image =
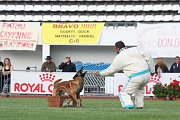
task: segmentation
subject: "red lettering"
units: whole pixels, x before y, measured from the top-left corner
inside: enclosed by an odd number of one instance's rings
[[[16,39],[17,35],[16,33],[12,33],[12,38],[15,39]]]
[[[180,42],[179,38],[176,38],[175,41],[175,45],[173,46],[177,47],[175,48],[180,47]]]
[[[123,85],[119,85],[118,88],[118,94],[120,92],[123,87]]]
[[[63,29],[64,28],[68,28],[68,25],[64,25]],[[72,28],[70,24],[69,27],[70,28]]]
[[[53,28],[78,28],[78,24],[53,24]]]
[[[2,28],[6,27],[7,28],[8,27],[8,23],[4,22],[3,21],[3,25]]]
[[[0,33],[0,37],[2,37],[3,39],[4,35],[3,33],[5,32],[3,31],[1,31]]]
[[[49,85],[45,90],[43,86],[45,84],[39,84],[41,83],[35,84],[36,83],[31,84],[29,83],[25,83],[19,84],[21,83],[15,83],[14,86],[14,91],[17,92],[28,92],[26,91],[31,92],[39,92],[43,93],[47,92],[46,90],[47,88],[48,92],[53,92],[52,91],[52,89],[51,89],[53,84],[49,84]]]
[[[35,88],[34,87],[33,92],[38,91],[36,92],[40,92],[40,84],[37,84]]]
[[[81,24],[81,28],[96,28],[96,24]]]
[[[15,28],[16,29],[24,29],[26,25],[24,22],[24,24],[20,24],[16,23]]]
[[[8,47],[8,41],[5,41],[4,43],[4,47]]]
[[[32,39],[32,34],[34,33],[30,32],[11,32],[1,31],[0,33],[0,37],[5,39],[9,39],[13,40],[11,39],[16,40],[22,40],[20,39],[27,40],[25,39],[30,40]]]
[[[52,84],[51,83],[48,87],[48,91],[52,93],[51,86],[52,88]]]
[[[14,46],[12,41],[11,40],[8,47],[11,47],[9,46],[13,47]]]
[[[41,92],[45,92],[45,90],[43,90],[43,84],[41,84]]]
[[[175,38],[159,38],[158,41],[158,47],[174,47],[175,48],[180,47],[180,39],[178,38],[173,39]]]
[[[26,92],[28,89],[28,85],[26,83],[22,83],[24,84],[21,84],[20,88],[22,92]]]
[[[14,86],[14,91],[18,91],[19,92],[20,91],[19,87],[20,89],[20,84],[19,83],[15,83]]]
[[[146,94],[151,94],[148,89],[148,85],[146,85]]]
[[[12,23],[4,22],[3,23],[2,28],[6,28],[15,29],[24,29],[26,25],[25,23],[23,24],[16,22],[18,23],[14,23],[10,22]]]
[[[28,85],[30,88],[30,92],[34,91],[33,90],[34,85],[35,87],[35,83],[31,85],[31,84],[28,83]]]
[[[27,39],[31,39],[31,37],[33,33],[32,32],[28,32],[27,37]]]
[[[3,46],[0,46],[1,47],[5,47],[3,48],[7,47],[11,47],[9,46],[13,47],[26,48],[31,48],[35,45],[31,42],[23,41],[19,41],[14,40],[10,41],[0,41],[2,45]]]

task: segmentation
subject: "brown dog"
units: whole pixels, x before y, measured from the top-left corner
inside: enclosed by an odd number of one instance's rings
[[[81,90],[82,91],[84,84],[84,79],[83,79],[85,75],[87,72],[86,70],[83,74],[83,68],[80,69],[80,70],[76,72],[75,77],[74,75],[73,80],[66,81],[60,82],[62,79],[59,79],[54,82],[54,87],[52,91],[52,96],[56,96],[58,95],[60,91],[62,91],[66,93],[74,99],[74,102],[76,102],[76,107],[78,103],[78,99],[80,99],[80,105],[82,108],[82,100],[80,94]]]

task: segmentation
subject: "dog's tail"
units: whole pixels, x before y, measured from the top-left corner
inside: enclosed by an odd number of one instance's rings
[[[61,81],[63,79],[58,79],[54,82],[53,87],[57,84],[57,83]]]

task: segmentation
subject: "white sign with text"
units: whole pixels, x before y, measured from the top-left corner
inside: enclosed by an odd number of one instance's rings
[[[178,23],[169,23],[151,24],[144,24],[138,23],[137,26],[137,47],[146,51],[150,53],[153,58],[162,57],[173,58],[180,55],[180,24]]]
[[[36,49],[37,42],[39,33],[39,29],[40,23],[38,22],[0,22],[0,50],[26,50],[35,51]]]

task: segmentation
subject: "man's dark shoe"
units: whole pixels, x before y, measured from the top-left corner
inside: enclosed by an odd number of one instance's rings
[[[143,107],[136,107],[136,109],[143,109]]]

